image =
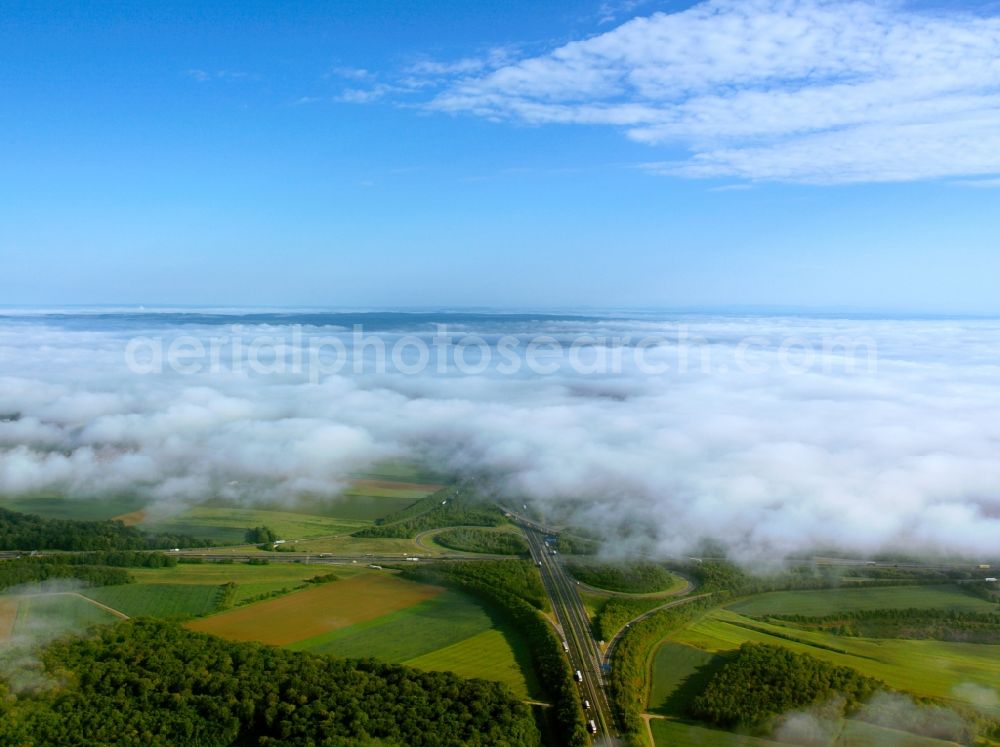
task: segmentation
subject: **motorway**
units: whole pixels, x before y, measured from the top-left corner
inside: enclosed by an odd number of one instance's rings
[[[589,702],[590,708],[585,711],[588,720],[592,719],[597,727],[596,738],[606,745],[618,744],[612,711],[607,697],[601,664],[602,659],[598,644],[593,637],[588,616],[573,581],[569,578],[558,555],[551,555],[545,544],[545,533],[532,523],[519,521],[527,538],[533,559],[539,568],[544,586],[552,604],[563,639],[568,644],[571,667],[582,674],[581,698]]]

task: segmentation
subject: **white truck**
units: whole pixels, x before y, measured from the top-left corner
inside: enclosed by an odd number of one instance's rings
[[[580,684],[583,680],[582,674],[580,670],[576,670],[574,676],[575,680]]]
[[[588,721],[587,726],[588,732],[591,734],[597,734],[597,728],[595,723],[592,719]]]

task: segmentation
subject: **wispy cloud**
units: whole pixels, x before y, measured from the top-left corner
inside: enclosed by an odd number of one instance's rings
[[[241,71],[221,70],[188,69],[183,71],[186,76],[191,78],[200,83],[207,83],[213,81],[231,81],[248,79],[254,77],[249,74]]]
[[[965,12],[931,13],[886,0],[710,0],[683,11],[636,18],[605,33],[492,67],[485,60],[479,72],[469,60],[453,67],[424,65],[423,73],[440,75],[438,92],[426,105],[433,110],[543,125],[552,123],[619,126],[631,139],[654,146],[683,146],[689,155],[669,164],[660,164],[662,173],[690,177],[720,177],[822,183],[896,181],[998,174],[1000,166],[1000,16]]]

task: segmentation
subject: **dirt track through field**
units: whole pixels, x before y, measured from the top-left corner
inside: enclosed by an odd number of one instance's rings
[[[13,632],[14,624],[16,620],[18,605],[18,600],[15,598],[5,598],[0,600],[0,643],[9,640]]]
[[[444,590],[439,587],[404,581],[387,572],[361,574],[351,578],[326,584],[195,621],[187,625],[192,630],[214,634],[231,640],[254,641],[275,645],[285,645],[389,614],[434,597]]]

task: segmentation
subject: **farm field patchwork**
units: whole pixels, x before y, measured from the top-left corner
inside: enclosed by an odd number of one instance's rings
[[[286,595],[201,619],[188,624],[190,629],[214,634],[231,640],[254,641],[276,645],[286,645],[404,609],[441,593],[440,587],[403,581],[388,573],[371,572]]]
[[[294,643],[290,648],[347,657],[360,657],[371,656],[388,661],[401,662],[450,645],[458,641],[490,629],[494,622],[484,609],[467,596],[451,590],[444,590],[434,596],[402,609]]]
[[[121,612],[129,617],[148,616],[160,618],[184,618],[208,614],[216,609],[222,597],[221,586],[209,585],[154,583],[156,584],[132,584],[85,589],[81,593],[86,596]]]
[[[517,635],[493,617],[473,599],[454,590],[403,580],[391,573],[364,570],[350,578],[318,586],[190,622],[186,627],[235,640],[253,640],[300,650],[345,657],[370,657],[430,670],[455,671],[461,675],[503,681],[524,697],[537,697],[539,689],[530,665],[530,653]]]
[[[538,696],[539,688],[530,663],[530,653],[517,634],[492,616],[470,597],[452,590],[444,590],[440,594],[414,605],[377,618],[291,644],[288,648],[345,657],[373,657],[386,661],[405,664],[429,670],[454,671],[463,676],[484,678],[505,682],[523,697]]]

